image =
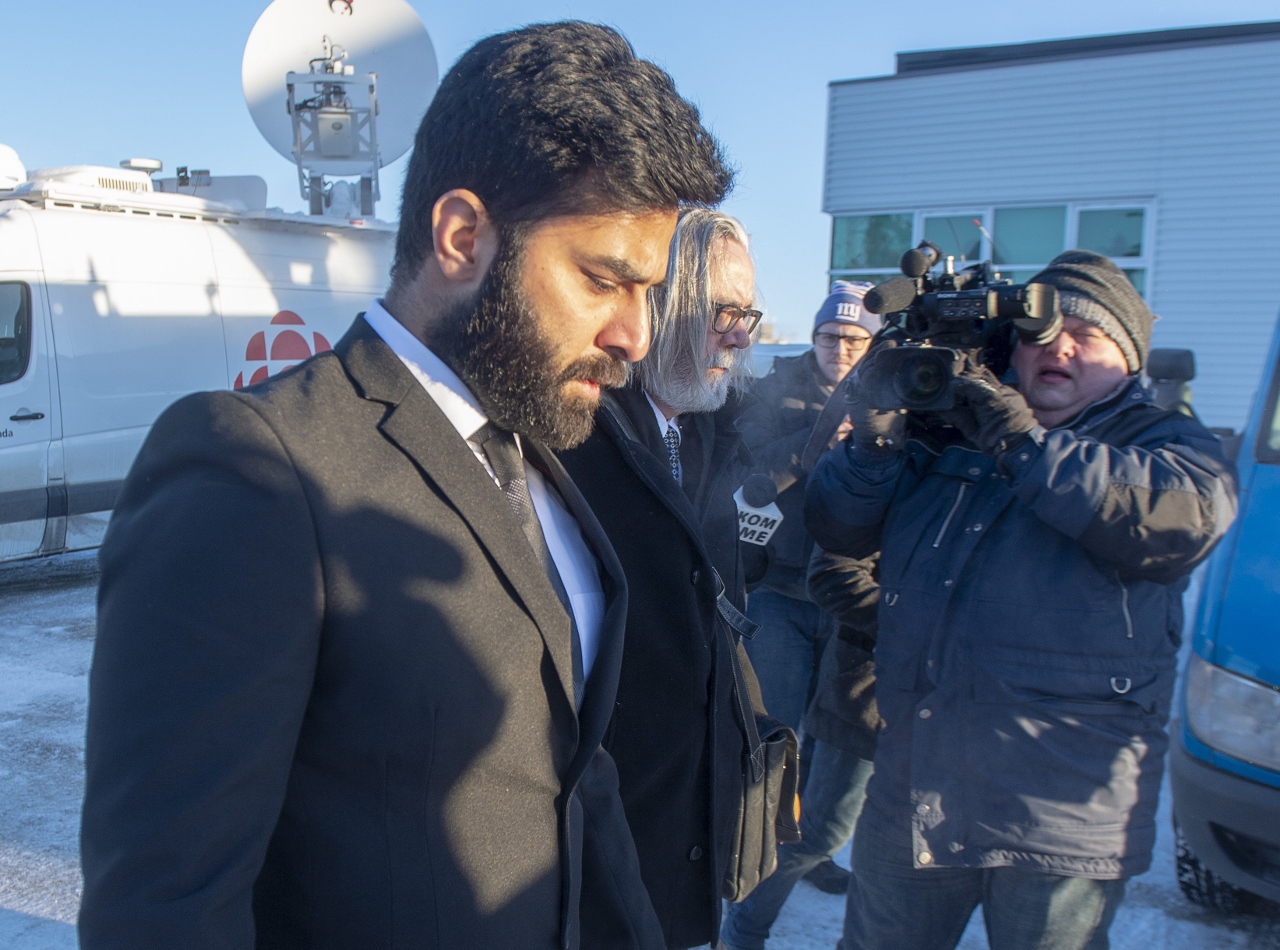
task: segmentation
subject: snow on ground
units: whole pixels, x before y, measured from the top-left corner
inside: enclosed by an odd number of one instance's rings
[[[76,947],[74,924],[79,901],[78,826],[83,783],[84,718],[95,622],[96,551],[0,566],[0,946],[12,950],[59,950]]]
[[[7,950],[71,950],[76,947],[74,924],[81,886],[77,856],[78,815],[83,789],[83,730],[95,618],[96,551],[0,566],[0,948]],[[1111,934],[1112,950],[1280,950],[1280,916],[1220,918],[1185,901],[1178,890],[1173,869],[1173,843],[1166,786],[1153,868],[1131,882]],[[832,950],[840,935],[844,898],[825,895],[803,881],[796,889],[775,926],[768,950]],[[976,913],[960,945],[961,950],[988,950],[980,915]],[[848,851],[836,858],[847,867]]]
[[[1188,902],[1178,888],[1174,871],[1173,838],[1170,799],[1167,780],[1162,795],[1158,837],[1151,870],[1129,882],[1125,900],[1110,931],[1111,950],[1280,950],[1280,915],[1224,918]],[[826,895],[802,880],[793,893],[773,929],[767,950],[832,950],[840,936],[844,907],[843,897]],[[959,945],[959,950],[989,950],[979,910],[973,917]],[[848,868],[848,848],[837,857],[837,862]]]

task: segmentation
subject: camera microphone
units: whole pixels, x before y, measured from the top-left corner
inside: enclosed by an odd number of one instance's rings
[[[917,298],[917,285],[914,279],[906,277],[894,277],[868,290],[864,298],[863,304],[866,309],[877,314],[896,313],[906,309]],[[915,250],[906,253],[912,254]]]
[[[940,248],[928,241],[923,241],[918,247],[905,251],[900,260],[900,270],[908,277],[914,278],[923,276],[941,260],[942,254]]]

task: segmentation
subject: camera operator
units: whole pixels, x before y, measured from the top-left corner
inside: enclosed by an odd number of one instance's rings
[[[847,950],[935,950],[956,945],[975,906],[982,904],[992,950],[1102,948],[1128,879],[1150,865],[1186,578],[1228,528],[1236,507],[1235,474],[1216,439],[1194,419],[1154,407],[1141,379],[1154,317],[1121,270],[1099,254],[1069,250],[1032,280],[1058,288],[1064,329],[1044,346],[1019,342],[1012,358],[1019,384],[1012,390],[972,358],[952,384],[956,407],[937,413],[878,412],[858,386],[851,409],[854,428],[847,450],[826,453],[810,476],[805,519],[819,546],[852,558],[881,550],[876,699],[885,721],[853,850],[853,872],[842,946]]]

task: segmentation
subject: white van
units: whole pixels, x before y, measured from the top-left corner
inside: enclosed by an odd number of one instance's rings
[[[148,172],[124,168],[76,166],[0,175],[0,561],[98,546],[126,474],[150,427],[162,410],[185,393],[247,386],[330,347],[345,331],[359,311],[387,285],[395,228],[385,222],[289,214],[265,208],[266,187],[260,178],[210,179],[206,173],[153,182]]]

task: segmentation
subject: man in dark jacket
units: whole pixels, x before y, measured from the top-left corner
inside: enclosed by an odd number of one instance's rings
[[[694,108],[613,29],[575,22],[537,25],[479,41],[448,72],[422,122],[406,175],[391,292],[371,304],[333,350],[241,392],[200,393],[179,401],[158,420],[130,473],[103,546],[98,631],[90,680],[82,850],[85,884],[78,936],[85,950],[344,950],[367,947],[506,950],[661,949],[664,937],[646,895],[610,758],[600,748],[615,702],[627,605],[626,579],[598,522],[551,452],[588,436],[602,385],[619,385],[648,347],[647,291],[662,280],[679,204],[718,202],[731,180]]]
[[[636,841],[642,875],[670,948],[685,948],[714,941],[719,928],[721,892],[741,789],[743,736],[734,699],[729,637],[716,617],[719,583],[737,608],[743,608],[746,578],[738,540],[737,508],[732,496],[750,473],[749,457],[734,424],[741,402],[731,383],[741,377],[758,311],[752,310],[755,283],[745,233],[736,220],[712,210],[683,211],[673,240],[666,284],[652,299],[653,345],[632,386],[611,395],[597,416],[597,433],[560,457],[601,521],[621,560],[631,591],[618,701],[605,743],[618,767],[623,805]],[[736,648],[748,678],[752,675],[743,650]]]
[[[1065,316],[1062,334],[1045,346],[1018,345],[1013,358],[1019,388],[1005,387],[984,367],[969,367],[955,384],[958,407],[935,420],[854,406],[853,443],[816,464],[808,492],[807,523],[821,547],[855,558],[881,549],[876,699],[885,722],[857,835],[843,948],[937,949],[955,946],[975,906],[982,903],[992,950],[1102,948],[1128,878],[1149,867],[1187,576],[1226,531],[1236,512],[1236,477],[1217,440],[1194,419],[1154,407],[1141,379],[1153,317],[1122,271],[1098,254],[1069,250],[1034,279],[1057,287]]]
[[[816,675],[821,643],[829,624],[822,611],[813,604],[806,590],[806,576],[814,541],[804,525],[803,508],[808,474],[800,459],[832,390],[862,358],[881,322],[879,316],[864,309],[861,300],[872,284],[837,281],[814,318],[813,349],[799,356],[775,359],[770,373],[751,387],[754,404],[744,412],[739,425],[757,471],[770,475],[778,490],[777,504],[784,519],[768,543],[768,568],[760,587],[751,592],[748,615],[762,627],[747,647],[760,682],[763,699],[772,716],[797,730]],[[847,436],[847,423],[837,433],[836,440]]]
[[[747,615],[762,627],[747,645],[769,713],[796,731],[816,686],[819,664],[832,627],[829,617],[809,599],[805,580],[814,541],[804,526],[803,509],[808,472],[802,458],[832,391],[865,354],[882,319],[861,305],[870,283],[837,281],[814,318],[813,349],[799,356],[776,358],[769,373],[750,389],[755,403],[743,413],[739,425],[757,471],[770,475],[779,491],[777,503],[784,519],[768,543],[768,567],[762,584],[750,594]],[[828,860],[810,870],[807,879],[828,893],[845,893],[848,873]],[[846,419],[835,432],[833,443],[847,436],[849,427]],[[806,771],[813,744],[807,738],[802,755]],[[821,794],[843,794],[843,790],[824,790]]]

